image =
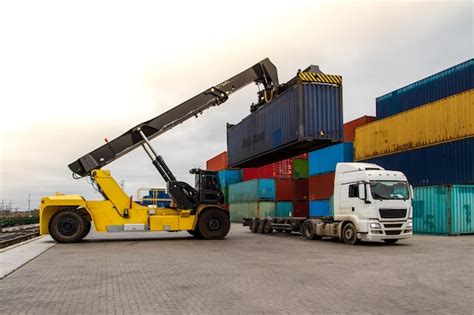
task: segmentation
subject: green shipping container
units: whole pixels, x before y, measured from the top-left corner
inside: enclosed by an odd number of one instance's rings
[[[474,185],[444,185],[438,186],[420,187],[414,188],[413,215],[414,233],[419,233],[449,235],[474,234],[474,227],[472,223],[472,212],[474,204]]]
[[[308,178],[309,174],[308,161],[307,159],[293,159],[293,178],[297,178],[295,179],[302,178]]]
[[[222,191],[224,196],[224,204],[227,204],[225,205],[229,204],[229,188],[227,187],[223,188],[222,187]]]
[[[274,217],[275,215],[275,202],[261,201],[263,202],[255,202],[235,203],[229,205],[229,210],[231,222],[241,223],[243,218],[260,217],[265,217],[269,216]]]

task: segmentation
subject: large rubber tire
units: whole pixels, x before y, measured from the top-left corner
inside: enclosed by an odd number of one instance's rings
[[[195,238],[198,239],[202,239],[203,237],[200,233],[198,228],[197,226],[195,230],[187,230],[187,232]]]
[[[82,238],[85,238],[89,233],[91,229],[92,223],[91,225],[91,221],[89,221],[85,220],[85,227],[84,232]]]
[[[266,219],[265,218],[263,225],[263,230],[264,234],[269,234],[273,232],[273,230],[272,225],[270,220]]]
[[[316,235],[315,231],[314,230],[314,224],[311,222],[305,222],[302,227],[302,235],[304,239],[309,240],[314,240],[321,239],[321,236]]]
[[[357,241],[357,233],[355,228],[353,224],[349,222],[350,223],[345,224],[342,231],[342,238],[345,244],[352,245],[354,245]]]
[[[399,241],[398,240],[398,239],[384,239],[383,241],[387,244],[394,244]]]
[[[199,217],[198,225],[199,233],[204,239],[223,239],[228,233],[230,229],[230,222],[228,214],[224,211],[220,209],[216,208],[210,208],[205,210]]]
[[[86,221],[83,217],[78,211],[72,210],[63,210],[56,213],[52,218],[49,223],[49,232],[53,239],[59,243],[72,243],[81,241],[85,234],[86,228]]]
[[[259,220],[257,229],[257,233],[264,234],[264,220]]]

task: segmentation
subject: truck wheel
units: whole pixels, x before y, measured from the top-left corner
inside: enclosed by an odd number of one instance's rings
[[[263,234],[264,232],[264,228],[263,230],[264,224],[264,220],[259,220],[258,222],[257,233]]]
[[[281,229],[276,229],[276,232],[281,233],[284,231]]]
[[[302,234],[304,238],[308,240],[312,240],[321,239],[321,237],[315,234],[314,227],[313,223],[309,222],[305,222],[303,225],[302,230]]]
[[[91,229],[91,221],[85,221],[85,227],[84,232],[82,238],[85,238],[89,233]]]
[[[269,234],[273,232],[272,224],[271,224],[270,220],[266,219],[265,218],[263,225],[263,231],[265,234]]]
[[[353,224],[352,223],[348,223],[344,225],[342,233],[342,238],[344,242],[345,243],[349,245],[353,245],[356,243],[357,239],[357,233],[355,228]]]
[[[206,210],[200,215],[198,223],[198,230],[200,235],[205,239],[223,239],[228,233],[230,229],[230,223],[228,215],[222,210],[214,208],[211,208]]]
[[[258,225],[258,221],[255,219],[254,218],[251,222],[250,227],[251,232],[253,233],[257,233]]]
[[[49,230],[50,234],[55,241],[59,243],[69,243],[78,242],[82,240],[85,235],[86,225],[85,221],[81,214],[73,210],[63,210],[56,213],[52,218],[49,223]]]
[[[398,240],[398,239],[384,239],[383,241],[387,244],[394,244],[399,241]]]

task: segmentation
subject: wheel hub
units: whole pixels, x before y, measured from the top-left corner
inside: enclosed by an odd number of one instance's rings
[[[219,219],[217,218],[211,218],[208,222],[208,227],[211,231],[215,231],[219,229],[221,227],[221,223]]]
[[[353,229],[346,229],[345,234],[346,239],[352,239],[354,234],[352,230]]]
[[[59,222],[58,227],[58,229],[61,234],[65,236],[70,236],[74,234],[77,230],[78,227],[76,222],[74,219],[70,218],[64,218]]]

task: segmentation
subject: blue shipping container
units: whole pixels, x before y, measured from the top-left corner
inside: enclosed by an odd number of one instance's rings
[[[324,84],[304,83],[299,83],[285,91],[272,101],[244,119],[239,123],[228,129],[227,134],[228,162],[230,167],[252,167],[259,166],[291,157],[319,147],[323,147],[335,142],[342,142],[343,130],[342,95],[340,86]]]
[[[278,217],[291,217],[291,215],[293,212],[293,202],[285,201],[280,201],[276,203],[276,207],[275,216]]]
[[[309,175],[312,176],[335,171],[337,163],[342,162],[353,162],[353,144],[348,142],[346,143],[342,143],[330,146],[325,148],[310,152],[308,157],[309,163]]]
[[[448,235],[474,234],[474,225],[472,221],[472,216],[474,209],[474,185],[448,185],[446,186],[440,186],[418,187],[414,189],[413,212],[413,225],[415,233],[441,234]]]
[[[309,216],[312,217],[320,217],[331,216],[333,215],[333,211],[330,200],[318,200],[314,201],[310,201],[309,208]]]
[[[474,88],[474,58],[443,71],[387,94],[376,99],[376,115],[377,119],[385,118],[410,109],[442,99],[452,95],[460,93]]]
[[[218,176],[220,183],[222,189],[229,187],[232,184],[237,183],[241,181],[241,171],[239,170],[220,170],[222,171],[218,171]]]
[[[398,153],[365,160],[362,162],[374,163],[383,167],[388,170],[395,170],[403,172],[407,177],[410,184],[414,186],[428,186],[452,184],[474,184],[474,137],[465,139]]]
[[[230,185],[229,188],[229,204],[245,202],[250,202],[262,200],[275,200],[276,192],[274,179],[253,179],[255,180],[246,181]]]

